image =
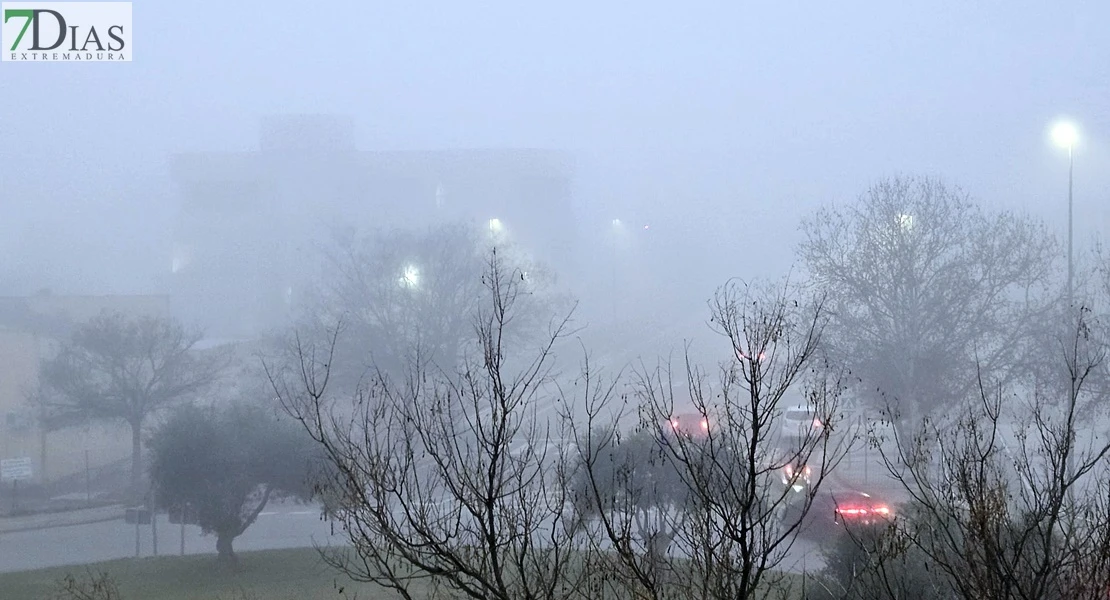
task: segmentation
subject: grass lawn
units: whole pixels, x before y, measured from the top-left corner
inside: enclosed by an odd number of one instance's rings
[[[116,560],[89,566],[62,567],[0,575],[0,598],[7,600],[55,600],[59,582],[68,572],[81,579],[88,579],[89,573],[108,572],[118,585],[122,600],[302,600],[356,598],[362,600],[395,599],[397,595],[372,585],[352,583],[334,572],[321,562],[315,548],[249,552],[238,553],[242,568],[238,573],[219,572],[215,567],[215,555],[174,556]],[[338,594],[338,587],[346,589],[343,595]]]
[[[323,599],[394,600],[398,595],[376,586],[351,582],[322,563],[316,550],[309,548],[238,553],[242,569],[236,573],[222,572],[216,568],[215,555],[172,556],[111,561],[88,566],[59,567],[34,571],[0,574],[0,600],[58,600],[59,581],[69,573],[84,581],[102,572],[108,573],[118,586],[121,600],[312,600]],[[798,576],[787,575],[792,586],[800,583]]]

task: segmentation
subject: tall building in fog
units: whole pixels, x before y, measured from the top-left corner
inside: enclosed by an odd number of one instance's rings
[[[171,169],[179,191],[180,209],[174,232],[172,295],[175,315],[206,328],[212,337],[249,337],[284,322],[301,281],[329,237],[328,227],[337,224],[363,230],[398,226],[427,227],[444,220],[469,220],[484,223],[496,218],[519,243],[559,270],[571,269],[575,248],[575,222],[571,204],[572,165],[567,157],[554,151],[527,149],[492,149],[408,151],[366,151],[356,148],[353,120],[339,117],[310,115],[276,117],[263,120],[258,150],[246,152],[180,154],[172,158]]]

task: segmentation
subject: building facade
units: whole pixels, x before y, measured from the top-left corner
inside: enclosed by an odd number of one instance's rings
[[[174,234],[174,254],[171,261],[174,314],[188,322],[198,324],[216,338],[248,338],[285,323],[299,286],[311,272],[336,227],[367,231],[400,227],[421,229],[445,221],[491,222],[513,236],[513,240],[558,270],[574,269],[576,224],[571,205],[572,163],[558,152],[528,149],[490,149],[422,151],[361,151],[355,147],[353,121],[338,117],[309,115],[264,119],[258,149],[250,152],[181,154],[172,158],[172,174],[180,193],[180,210]]]

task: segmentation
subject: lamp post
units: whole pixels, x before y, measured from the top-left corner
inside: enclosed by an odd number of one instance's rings
[[[415,265],[408,265],[404,267],[403,273],[399,280],[400,285],[405,288],[414,289],[418,288],[420,284],[420,271]]]
[[[1073,183],[1074,161],[1074,146],[1078,139],[1078,130],[1073,123],[1066,121],[1060,121],[1052,128],[1052,138],[1057,145],[1067,149],[1069,161],[1068,184],[1068,261],[1067,284],[1067,296],[1069,311],[1072,306],[1074,299],[1074,289],[1073,285],[1074,273],[1073,250]]]
[[[1073,193],[1074,147],[1078,139],[1078,130],[1074,124],[1066,120],[1062,120],[1053,125],[1052,134],[1054,142],[1059,146],[1067,149],[1069,161],[1068,184],[1068,242],[1067,305],[1069,322],[1073,315],[1074,305],[1074,296],[1073,279],[1074,275],[1073,254]],[[1066,473],[1068,477],[1074,476],[1074,453],[1069,453],[1067,457]],[[1073,376],[1070,381],[1069,401],[1075,402],[1077,393],[1076,382]],[[1074,485],[1068,488],[1067,498],[1069,503],[1074,509],[1075,504]],[[1073,356],[1073,360],[1078,360],[1078,356]]]

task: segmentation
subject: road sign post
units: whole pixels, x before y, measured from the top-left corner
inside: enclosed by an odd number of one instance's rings
[[[32,463],[30,457],[20,457],[0,460],[0,480],[5,481],[16,481],[26,479],[31,479],[33,475]]]
[[[30,479],[34,476],[30,457],[18,457],[20,458],[0,459],[0,481],[11,481],[13,486],[12,497],[12,511],[15,512],[18,508],[18,482],[21,480]]]

